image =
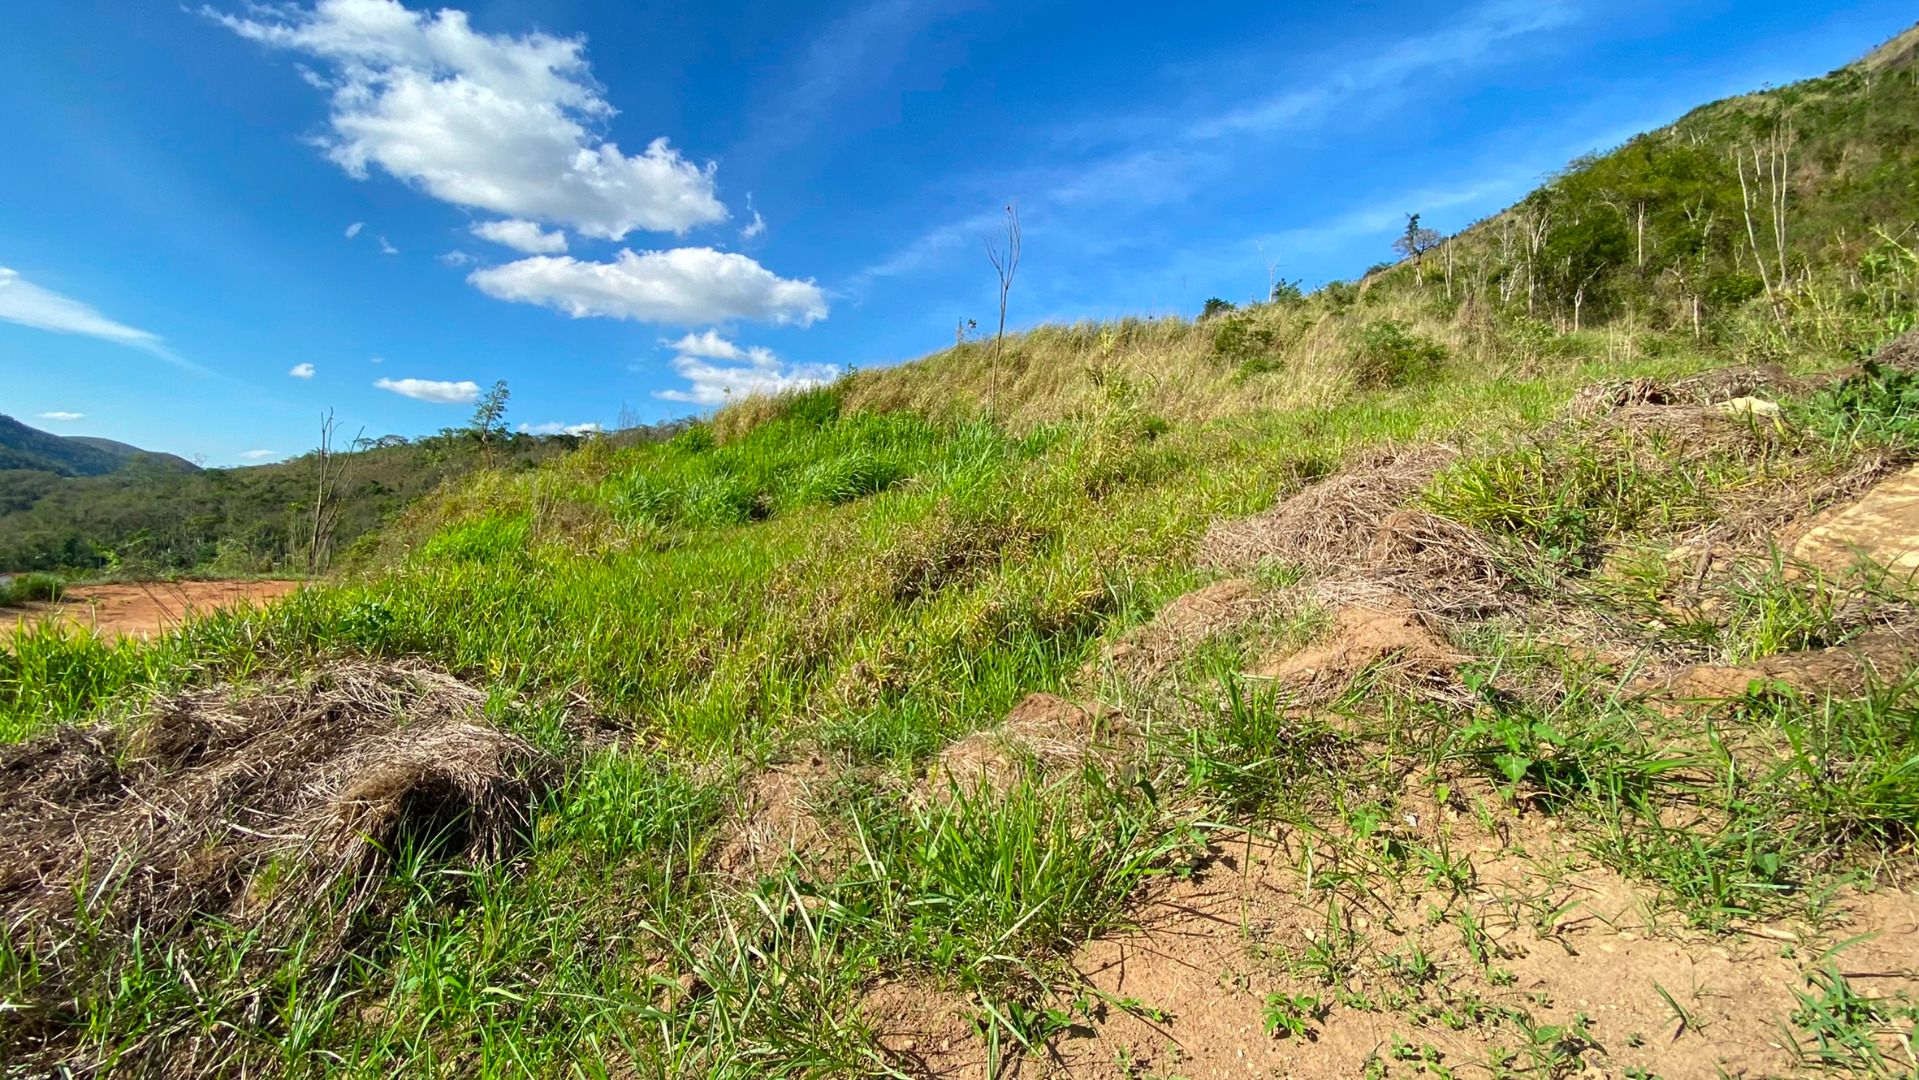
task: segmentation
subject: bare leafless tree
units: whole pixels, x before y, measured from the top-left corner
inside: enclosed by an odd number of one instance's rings
[[[1283,260],[1278,258],[1268,261],[1265,256],[1263,242],[1255,240],[1255,245],[1261,257],[1261,261],[1266,269],[1267,279],[1265,292],[1257,302],[1270,302],[1274,295],[1278,280],[1276,275],[1279,267],[1283,264]]]
[[[997,388],[1009,294],[1020,261],[1022,246],[1021,229],[1016,207],[1009,203],[1005,208],[1005,235],[1003,246],[987,241],[987,254],[998,276],[999,288],[999,318],[994,345],[989,396],[989,411],[993,419],[997,421]]]
[[[312,510],[310,543],[307,555],[307,570],[310,575],[324,570],[330,554],[331,539],[340,512],[339,493],[351,457],[335,449],[335,434],[339,425],[330,409],[322,418],[320,440],[315,456],[316,493]]]
[[[1750,145],[1752,176],[1749,183],[1744,155],[1736,150],[1734,156],[1742,193],[1742,205],[1749,242],[1767,298],[1776,318],[1783,323],[1784,317],[1780,296],[1788,284],[1788,238],[1787,227],[1791,130],[1788,124],[1775,125],[1763,146],[1756,141]],[[1758,238],[1754,210],[1762,198],[1770,221],[1772,253],[1765,252]],[[1776,274],[1768,266],[1768,254],[1777,259]]]

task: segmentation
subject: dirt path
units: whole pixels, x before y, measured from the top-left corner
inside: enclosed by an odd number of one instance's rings
[[[301,582],[264,580],[260,581],[185,581],[79,586],[71,587],[59,603],[37,603],[0,610],[0,637],[9,636],[17,627],[55,620],[87,628],[104,637],[128,636],[151,637],[177,627],[186,617],[240,604],[260,605],[299,589]]]

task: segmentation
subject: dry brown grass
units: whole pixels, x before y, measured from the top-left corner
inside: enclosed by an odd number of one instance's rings
[[[1044,326],[1008,336],[999,374],[999,417],[1013,431],[1097,413],[1118,399],[1174,424],[1199,423],[1234,414],[1331,406],[1358,391],[1354,360],[1364,328],[1385,319],[1399,322],[1420,337],[1442,344],[1454,361],[1484,372],[1497,363],[1496,334],[1483,315],[1442,316],[1432,313],[1423,295],[1383,294],[1354,308],[1336,309],[1320,299],[1293,305],[1261,305],[1228,315],[1263,336],[1256,367],[1244,365],[1245,356],[1222,354],[1214,344],[1223,319],[1141,318]],[[907,410],[938,418],[967,418],[987,413],[993,379],[991,342],[970,342],[936,351],[908,364],[856,371],[839,382],[848,410]],[[715,434],[724,442],[782,413],[782,398],[759,396],[732,402],[714,417]]]
[[[446,675],[414,665],[335,664],[304,683],[273,685],[256,693],[199,689],[155,701],[143,719],[123,727],[67,728],[0,753],[0,913],[13,947],[38,957],[40,979],[28,999],[0,1020],[0,1048],[17,1063],[70,1056],[48,1041],[77,1037],[80,1028],[58,1022],[128,963],[136,942],[146,956],[176,954],[188,979],[265,979],[266,971],[193,971],[194,940],[235,930],[256,938],[245,963],[264,965],[296,943],[311,963],[324,963],[342,949],[351,925],[366,913],[395,854],[411,848],[439,861],[475,865],[500,859],[526,834],[536,798],[559,779],[558,763],[485,720],[485,694]],[[192,1075],[194,1062],[147,1062],[163,1074]]]

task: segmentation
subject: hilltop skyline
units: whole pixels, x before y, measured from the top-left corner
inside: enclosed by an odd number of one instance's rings
[[[1166,24],[1160,10],[1053,5],[1012,15],[989,4],[866,3],[806,16],[764,4],[634,14],[610,4],[504,1],[430,13],[385,0],[339,0],[315,6],[10,11],[0,47],[13,86],[0,108],[23,168],[0,176],[0,354],[11,377],[0,410],[61,434],[97,434],[230,466],[300,453],[329,406],[353,428],[413,435],[462,422],[481,388],[503,378],[514,390],[512,422],[543,433],[707,410],[731,393],[798,385],[844,369],[902,361],[950,343],[956,321],[989,322],[995,282],[982,250],[1007,202],[1020,205],[1027,242],[1009,325],[1142,313],[1192,315],[1207,296],[1255,299],[1275,276],[1314,285],[1384,259],[1407,211],[1448,233],[1500,208],[1577,154],[1609,147],[1702,101],[1829,71],[1904,28],[1911,14],[1890,3],[1838,4],[1810,19],[1794,5],[1481,3],[1447,17],[1415,5],[1373,5],[1333,15],[1247,9],[1242,19]]]

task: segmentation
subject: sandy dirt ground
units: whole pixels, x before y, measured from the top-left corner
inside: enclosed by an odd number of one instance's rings
[[[58,621],[86,628],[105,637],[125,636],[151,637],[177,627],[186,617],[240,604],[260,605],[299,589],[301,582],[264,580],[260,581],[190,581],[72,586],[59,603],[38,603],[0,610],[0,637],[8,636],[17,628],[34,623]]]

